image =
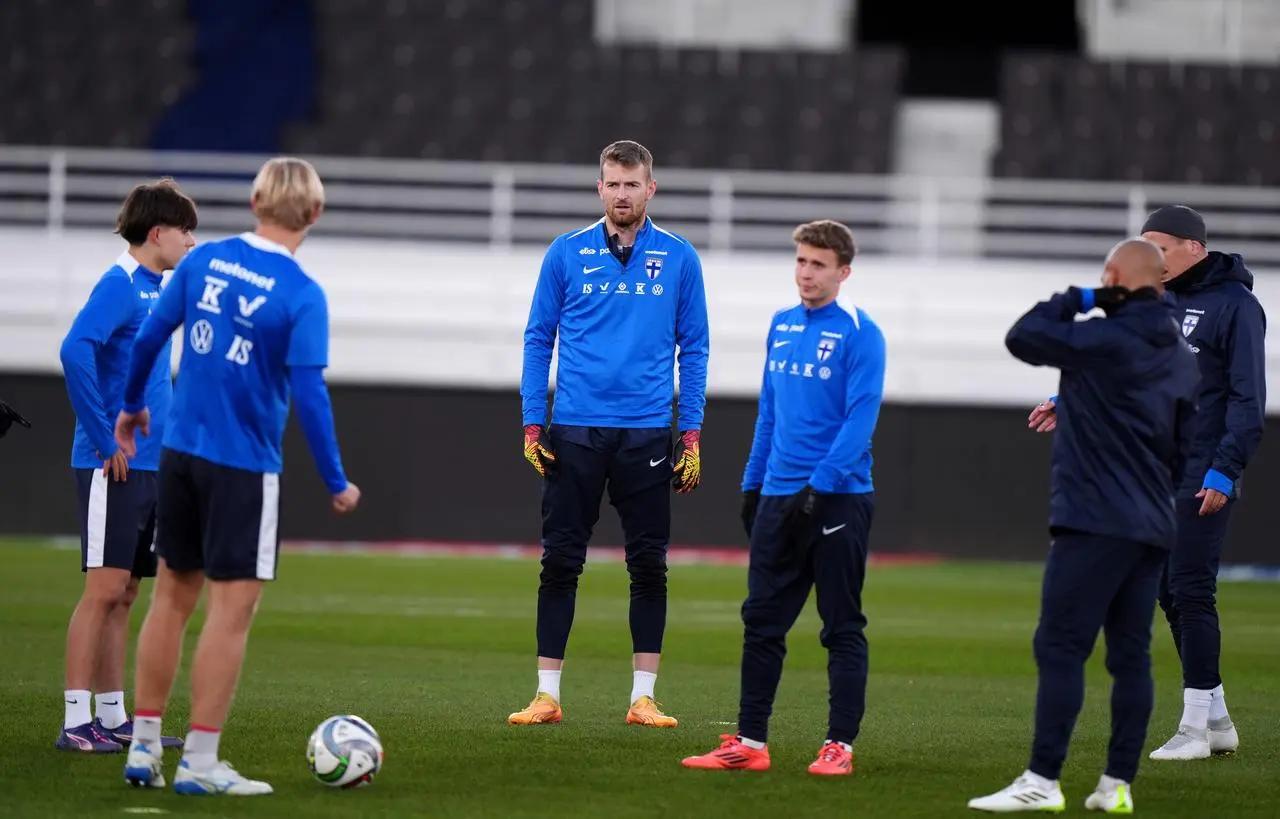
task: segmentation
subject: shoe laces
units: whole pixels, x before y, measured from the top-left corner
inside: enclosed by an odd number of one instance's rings
[[[818,761],[827,762],[839,762],[843,761],[844,755],[847,753],[839,743],[833,742],[825,743],[819,754]]]

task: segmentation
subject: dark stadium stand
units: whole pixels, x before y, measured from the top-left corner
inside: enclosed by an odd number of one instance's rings
[[[386,14],[369,14],[363,4],[324,0],[319,1],[323,91],[316,120],[290,129],[284,148],[299,152],[522,162],[590,162],[603,144],[625,135],[647,144],[665,166],[885,173],[890,170],[892,128],[903,66],[902,52],[887,46],[836,54],[601,46],[594,41],[591,0],[569,0],[552,4],[490,0],[430,3],[395,0],[382,5]]]
[[[1280,183],[1280,66],[1187,65],[1145,62],[1104,62],[1063,54],[1011,54],[1004,59],[1001,90],[1002,146],[993,166],[995,176],[1091,180],[1119,180],[1264,186]]]

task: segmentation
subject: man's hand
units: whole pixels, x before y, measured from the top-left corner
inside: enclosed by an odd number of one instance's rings
[[[530,463],[540,476],[545,477],[555,470],[556,463],[556,457],[550,446],[549,440],[543,426],[538,424],[524,425],[524,457]]]
[[[24,428],[31,429],[31,423],[17,412],[4,401],[0,400],[0,439],[4,436],[15,422]]]
[[[358,487],[353,483],[348,482],[347,487],[340,493],[333,496],[332,503],[334,511],[339,514],[344,514],[354,511],[357,507],[361,497],[361,493]]]
[[[1223,508],[1228,500],[1228,496],[1214,489],[1202,488],[1195,497],[1203,499],[1199,514],[1203,516],[1215,514]]]
[[[129,458],[135,457],[137,450],[135,436],[135,430],[145,436],[149,436],[150,416],[148,409],[144,408],[136,413],[127,413],[122,411],[117,418],[115,430],[115,439],[120,452]]]
[[[793,495],[787,502],[786,513],[789,528],[794,538],[799,541],[805,541],[812,528],[813,521],[818,513],[821,495],[811,486],[806,484],[803,488]]]
[[[1035,407],[1028,417],[1028,428],[1032,429],[1039,433],[1050,432],[1057,428],[1056,405],[1054,399],[1049,399]]]
[[[673,483],[678,494],[687,494],[699,487],[701,476],[700,447],[700,432],[691,430],[682,432],[677,442],[672,461],[674,470]]]
[[[1093,294],[1094,307],[1101,308],[1108,316],[1125,303],[1131,294],[1128,289],[1121,287],[1104,287],[1094,289]]]
[[[1224,507],[1234,492],[1234,481],[1229,477],[1216,469],[1209,469],[1203,481],[1201,490],[1195,496],[1203,501],[1199,514],[1203,516],[1215,514]]]
[[[756,513],[761,491],[759,487],[751,490],[743,491],[742,498],[741,518],[748,538],[750,538],[753,529]]]
[[[123,451],[118,450],[109,458],[104,460],[103,470],[103,474],[109,476],[117,482],[124,482],[127,480],[128,468],[128,461]]]

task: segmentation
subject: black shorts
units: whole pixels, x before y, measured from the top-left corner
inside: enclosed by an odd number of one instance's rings
[[[201,571],[212,580],[255,579],[267,581],[275,579],[279,552],[278,522],[280,493],[280,476],[275,473],[252,472],[216,464],[204,459],[166,448],[162,450],[159,478],[159,498],[157,517],[156,551],[170,569],[177,572]]]
[[[149,471],[129,471],[126,481],[118,482],[104,474],[103,468],[75,469],[81,530],[82,572],[95,567],[129,570],[134,577],[155,577],[156,561],[154,538],[157,500],[157,473]]]

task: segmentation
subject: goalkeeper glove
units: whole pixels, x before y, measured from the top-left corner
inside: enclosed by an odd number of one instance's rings
[[[677,442],[672,461],[674,466],[673,483],[678,494],[687,494],[697,488],[701,479],[700,443],[700,431],[691,430],[682,432]]]
[[[538,424],[524,425],[524,456],[538,473],[541,477],[547,477],[555,468],[556,457],[550,446],[549,440],[543,426]]]
[[[817,516],[821,495],[811,485],[806,485],[788,500],[786,514],[792,536],[802,544],[807,544],[812,525]]]

